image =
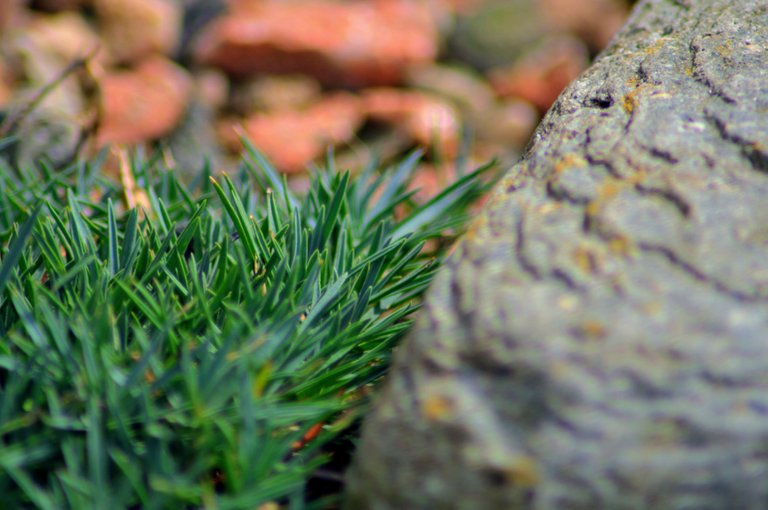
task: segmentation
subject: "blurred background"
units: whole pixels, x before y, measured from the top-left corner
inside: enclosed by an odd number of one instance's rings
[[[54,162],[106,147],[141,147],[161,153],[182,175],[194,175],[207,158],[216,172],[232,167],[241,148],[240,136],[245,134],[299,189],[306,180],[308,165],[323,158],[328,147],[333,147],[339,167],[356,169],[375,155],[386,162],[418,146],[427,154],[416,182],[426,196],[443,186],[458,155],[475,165],[496,157],[506,166],[518,158],[539,120],[565,86],[586,68],[626,19],[630,2],[617,0],[0,0],[0,112],[6,120],[13,118],[22,140],[19,158],[29,163],[45,152]]]

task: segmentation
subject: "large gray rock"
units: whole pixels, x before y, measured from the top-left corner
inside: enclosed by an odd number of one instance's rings
[[[349,481],[347,502],[349,509],[655,509],[768,509],[768,6],[764,0],[649,0],[638,3],[629,22],[591,69],[565,91],[537,131],[527,157],[510,171],[435,282],[413,332],[400,349],[387,384],[366,424]]]

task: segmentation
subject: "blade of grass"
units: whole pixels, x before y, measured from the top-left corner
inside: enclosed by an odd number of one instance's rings
[[[37,205],[29,215],[19,229],[16,237],[2,257],[2,262],[0,265],[0,296],[2,296],[15,267],[21,257],[28,238],[32,232],[38,215],[41,209],[41,205]]]

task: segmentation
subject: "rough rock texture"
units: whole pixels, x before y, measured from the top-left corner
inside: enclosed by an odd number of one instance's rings
[[[101,123],[98,136],[99,145],[111,143],[138,143],[143,140],[159,138],[170,133],[183,118],[192,88],[191,78],[185,70],[171,61],[161,56],[149,57],[133,70],[120,70],[105,74],[101,80]]]
[[[646,0],[637,5],[629,21],[598,61],[564,92],[538,129],[526,158],[509,172],[434,284],[413,333],[399,351],[389,380],[365,428],[349,481],[347,504],[350,509],[653,509],[768,509],[768,7],[764,0]]]
[[[438,51],[438,26],[427,3],[408,0],[382,0],[366,2],[340,2],[336,0],[297,0],[290,2],[276,0],[259,2],[241,0],[232,2],[228,14],[214,21],[203,30],[196,44],[196,55],[201,62],[213,65],[234,75],[244,76],[256,73],[272,73],[289,74],[299,72],[314,76],[325,84],[336,86],[391,85],[401,82],[405,67],[432,62]]]

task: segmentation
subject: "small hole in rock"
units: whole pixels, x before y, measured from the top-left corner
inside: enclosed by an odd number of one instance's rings
[[[609,96],[605,95],[599,95],[601,96],[596,96],[589,99],[588,104],[590,106],[599,108],[603,109],[607,109],[613,105],[613,98]]]

